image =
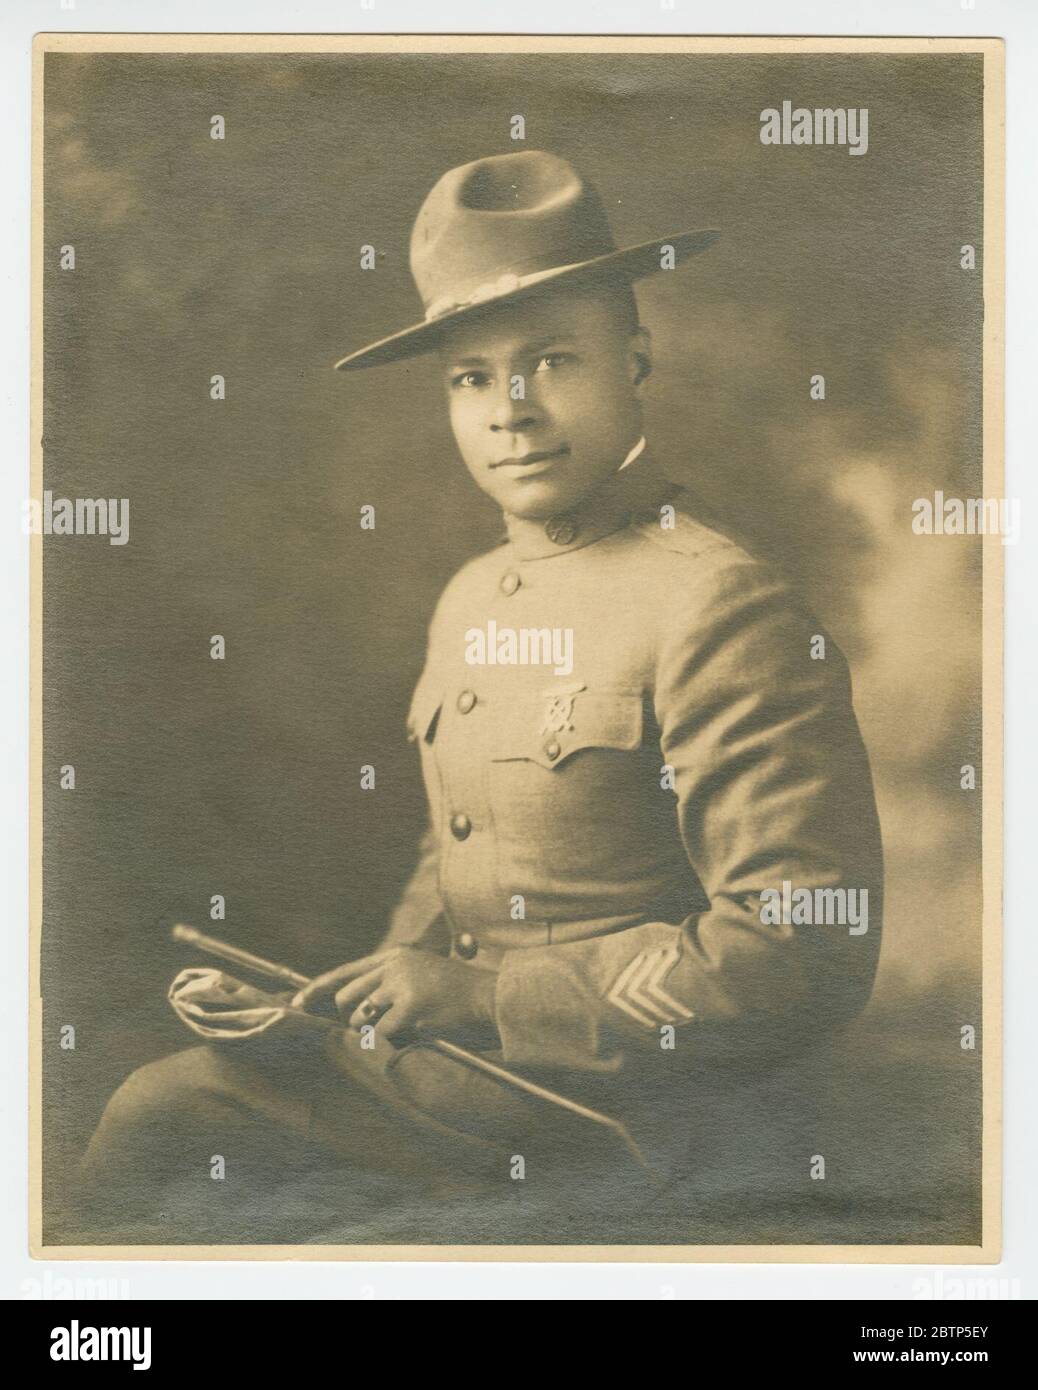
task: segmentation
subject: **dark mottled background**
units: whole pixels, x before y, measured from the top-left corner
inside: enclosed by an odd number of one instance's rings
[[[885,945],[876,1000],[852,1035],[850,1072],[833,1083],[834,1105],[850,1105],[845,1162],[871,1215],[854,1220],[832,1207],[816,1238],[847,1229],[871,1239],[976,1239],[980,1056],[958,1048],[960,1024],[979,1023],[979,797],[958,790],[959,765],[980,760],[979,543],[912,536],[909,506],[917,495],[980,493],[981,277],[959,269],[959,245],[982,240],[981,59],[969,57],[47,56],[45,74],[45,485],[58,495],[130,497],[131,543],[53,538],[45,543],[45,864],[44,959],[47,1200],[60,1202],[64,1177],[114,1085],[135,1066],[189,1040],[163,999],[181,957],[166,941],[171,920],[206,924],[210,894],[227,895],[225,936],[309,972],[347,958],[375,940],[412,861],[422,793],[402,723],[435,596],[451,572],[497,537],[496,517],[455,458],[438,382],[423,359],[345,378],[330,369],[336,356],[420,317],[405,258],[410,222],[429,187],[447,167],[511,148],[509,117],[525,114],[528,143],[572,158],[602,191],[621,245],[699,225],[722,228],[722,241],[685,270],[644,283],[638,297],[658,350],[646,425],[659,459],[801,583],[852,661],[860,720],[873,761],[889,871]],[[758,112],[787,98],[798,104],[870,108],[870,149],[762,147]],[[76,1024],[77,1051],[57,1050],[58,1027]],[[58,247],[76,245],[75,274],[57,270]],[[75,793],[57,790],[60,764],[76,765]],[[825,373],[829,399],[809,400],[808,377]],[[377,792],[360,791],[359,766],[377,766]],[[211,374],[227,377],[227,401],[209,402]],[[359,271],[360,245],[378,248],[377,271]],[[210,634],[226,636],[227,661],[209,659]],[[376,504],[377,530],[358,529],[363,503]],[[227,118],[226,141],[209,139],[211,114]]]

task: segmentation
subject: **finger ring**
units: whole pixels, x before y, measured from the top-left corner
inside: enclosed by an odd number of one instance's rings
[[[366,1019],[370,1019],[376,1016],[379,1012],[378,1007],[369,996],[364,999],[360,1006],[360,1011]]]

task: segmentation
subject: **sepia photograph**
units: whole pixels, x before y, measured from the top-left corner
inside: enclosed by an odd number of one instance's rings
[[[1000,1257],[1002,569],[1020,534],[1020,503],[1003,495],[1003,49],[999,40],[52,34],[33,43],[33,487],[22,518],[32,552],[31,1227],[34,1253],[51,1258],[996,1262]]]

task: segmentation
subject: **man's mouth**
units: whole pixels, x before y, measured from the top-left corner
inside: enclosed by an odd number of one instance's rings
[[[556,450],[546,451],[532,451],[526,454],[509,457],[490,464],[491,469],[503,468],[520,475],[545,471],[548,466],[569,453],[569,446],[562,446]]]

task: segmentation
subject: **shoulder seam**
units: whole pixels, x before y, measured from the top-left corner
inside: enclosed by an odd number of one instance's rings
[[[689,559],[698,559],[724,552],[754,562],[754,557],[729,536],[697,522],[690,523],[704,534],[699,538],[679,529],[666,530],[653,520],[637,524],[636,530],[647,539],[672,553],[682,555]]]

